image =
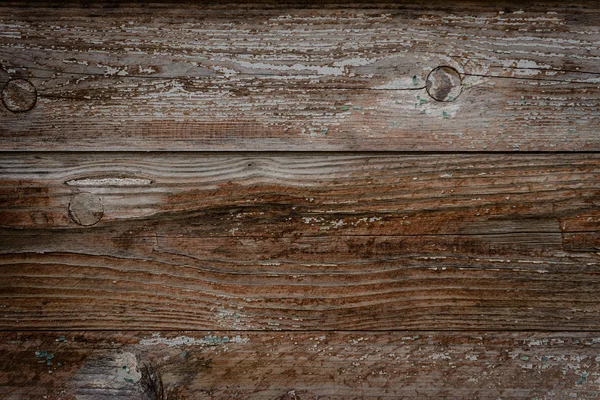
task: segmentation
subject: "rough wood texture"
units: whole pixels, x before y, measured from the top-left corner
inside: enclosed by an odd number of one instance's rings
[[[500,398],[521,399],[596,399],[600,392],[600,338],[597,334],[547,333],[488,333],[374,332],[336,333],[309,332],[295,333],[218,332],[124,333],[65,332],[43,333],[21,332],[0,334],[0,354],[11,354],[0,359],[0,376],[6,400],[47,399],[55,400],[152,399],[270,399],[290,400],[327,399],[496,399]]]
[[[598,330],[599,253],[598,198],[600,187],[600,156],[595,154],[527,155],[367,155],[317,154],[285,155],[256,154],[235,155],[187,154],[3,154],[2,187],[0,201],[0,295],[2,299],[0,325],[5,329],[351,329],[495,329]]]
[[[596,399],[600,397],[600,137],[600,2],[416,2],[346,3],[316,2],[205,3],[39,2],[1,2],[0,10],[0,398],[9,400],[372,399]]]
[[[156,5],[152,6],[91,4],[50,7],[37,3],[32,7],[19,3],[3,3],[0,8],[0,81],[26,78],[37,88],[37,103],[31,111],[14,113],[0,106],[0,150],[427,150],[434,151],[599,150],[600,29],[597,2],[567,2],[535,5],[458,3],[435,4],[291,5]],[[426,89],[428,73],[441,65],[455,68],[463,79],[460,91],[445,86],[441,103],[430,97]],[[460,93],[457,99],[447,93]]]

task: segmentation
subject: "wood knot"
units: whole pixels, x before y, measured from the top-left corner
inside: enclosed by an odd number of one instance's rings
[[[427,77],[426,82],[426,89],[429,95],[435,100],[444,102],[453,101],[460,95],[462,89],[461,84],[461,78],[459,72],[454,68],[446,66],[441,66],[432,70]]]
[[[103,216],[104,210],[101,199],[97,196],[91,193],[83,192],[84,193],[79,193],[72,197],[68,208],[69,214],[72,220],[78,224],[84,226],[92,226],[99,222]]]
[[[9,111],[17,113],[20,112],[25,112],[33,109],[37,101],[37,92],[32,83],[25,79],[13,79],[8,82],[1,93],[2,101],[4,105]]]

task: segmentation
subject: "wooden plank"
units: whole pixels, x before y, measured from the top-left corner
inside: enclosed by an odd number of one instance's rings
[[[600,150],[597,129],[599,125],[600,51],[599,5],[592,2],[569,2],[533,5],[492,3],[453,2],[426,5],[421,3],[341,4],[264,4],[156,5],[152,6],[87,4],[56,7],[37,2],[33,8],[19,2],[0,5],[0,82],[25,78],[35,89],[13,85],[4,93],[4,107],[0,107],[0,150],[317,150],[537,151]],[[450,101],[449,93],[457,94],[455,101],[437,102],[426,91],[428,73],[440,66],[454,67],[462,80],[460,88],[450,92],[446,86],[430,89]]]
[[[594,333],[420,332],[351,333],[339,332],[262,333],[256,332],[120,332],[5,332],[0,334],[0,378],[6,400],[47,399],[251,399],[386,399],[443,398],[468,399],[597,398],[600,387],[599,351],[600,337]]]
[[[1,155],[0,232],[0,327],[4,329],[276,329],[320,330],[393,329],[500,329],[589,330],[598,328],[597,292],[600,288],[599,268],[598,199],[600,184],[600,154],[559,154],[385,155],[319,154],[279,155],[264,153],[236,154],[28,154]]]
[[[182,219],[197,219],[196,223],[183,228],[197,235],[218,236],[260,236],[273,237],[307,235],[377,235],[526,233],[530,232],[569,233],[597,231],[598,196],[600,171],[599,154],[540,154],[510,155],[506,154],[410,155],[316,153],[308,154],[248,153],[223,154],[199,153],[90,153],[0,154],[0,208],[1,227],[8,228],[57,229],[81,229],[71,218],[69,204],[77,194],[90,194],[99,198],[103,212],[96,227],[153,222],[178,225]],[[347,223],[339,222],[339,218],[348,218]]]

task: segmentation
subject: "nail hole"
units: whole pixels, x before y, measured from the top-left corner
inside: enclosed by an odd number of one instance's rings
[[[461,78],[459,72],[454,68],[446,66],[440,66],[431,71],[427,77],[426,82],[426,89],[429,95],[434,99],[438,101],[445,102],[454,101],[460,94],[462,89],[461,82]]]
[[[8,82],[2,91],[1,94],[2,101],[4,105],[9,111],[17,113],[20,112],[25,112],[33,109],[37,101],[37,92],[32,83],[25,79],[13,79]]]
[[[83,226],[91,226],[96,224],[102,219],[104,211],[103,205],[101,199],[93,193],[82,192],[77,194],[72,197],[68,207],[69,216],[76,223]]]

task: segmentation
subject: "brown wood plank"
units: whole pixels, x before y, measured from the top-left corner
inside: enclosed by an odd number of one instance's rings
[[[597,232],[600,167],[598,154],[541,154],[509,155],[505,154],[411,155],[317,153],[309,154],[247,153],[226,154],[196,153],[92,153],[0,154],[0,226],[8,228],[55,229],[82,229],[72,220],[69,205],[77,194],[97,197],[103,212],[96,227],[110,227],[120,223],[130,224],[154,222],[180,225],[182,220],[198,220],[182,228],[195,235],[218,236],[257,236],[274,237],[308,235],[332,235],[496,234],[538,232],[559,233]]]
[[[235,332],[17,332],[0,334],[0,379],[5,400],[42,399],[171,399],[287,399],[407,399],[442,398],[465,399],[537,399],[597,398],[599,390],[599,362],[600,338],[597,333],[415,332],[332,332],[269,333]]]
[[[20,3],[3,3],[0,7],[0,81],[28,79],[37,91],[37,102],[31,111],[13,113],[7,109],[33,106],[26,89],[5,99],[5,107],[0,107],[0,150],[383,150],[472,151],[564,150],[599,150],[600,29],[598,4],[589,1],[542,4],[452,2],[426,5],[417,3],[278,5],[274,4],[134,5],[106,6],[98,3],[58,7],[37,3],[32,8]],[[428,74],[438,66],[449,66],[460,72],[462,92],[454,101],[438,102],[425,89]]]
[[[500,329],[597,330],[600,313],[597,306],[599,280],[598,199],[600,183],[600,154],[457,155],[243,154],[29,154],[2,154],[0,209],[0,327],[7,329],[314,329],[324,330],[389,329]]]

